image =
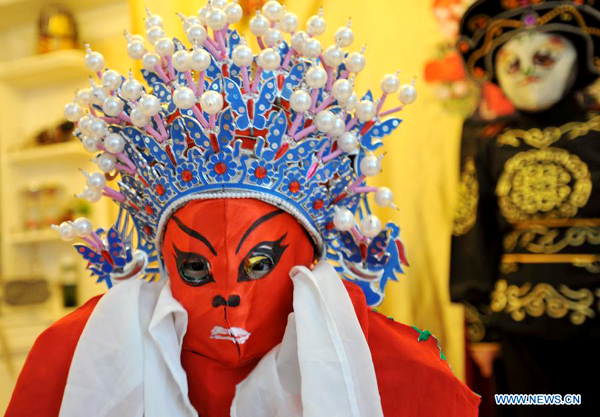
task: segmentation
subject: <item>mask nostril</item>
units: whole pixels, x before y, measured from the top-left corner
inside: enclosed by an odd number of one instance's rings
[[[236,307],[240,305],[240,296],[238,295],[231,295],[228,300],[227,302],[227,306],[230,307]]]
[[[226,305],[227,303],[225,299],[225,298],[220,295],[218,295],[214,297],[212,301],[212,306],[216,308],[222,306]]]

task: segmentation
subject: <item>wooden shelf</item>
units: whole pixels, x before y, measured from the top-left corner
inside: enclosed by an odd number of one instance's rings
[[[43,243],[50,242],[54,243],[58,242],[62,242],[59,235],[57,231],[53,230],[49,227],[38,230],[33,230],[8,234],[10,243],[19,244],[24,244]]]
[[[67,142],[49,145],[44,145],[22,150],[9,152],[7,156],[9,162],[14,163],[38,163],[45,160],[55,161],[69,159],[81,160],[86,159],[91,159],[91,154],[87,153],[79,141],[75,140]]]
[[[50,85],[64,81],[77,79],[84,80],[90,74],[85,65],[85,52],[81,50],[63,50],[45,54],[35,55],[20,59],[3,63],[0,64],[0,82],[4,82],[10,85],[11,87],[32,88]]]

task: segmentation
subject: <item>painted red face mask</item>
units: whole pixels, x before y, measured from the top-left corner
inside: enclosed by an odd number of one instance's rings
[[[167,223],[162,248],[162,255],[168,271],[173,295],[188,312],[188,327],[183,346],[187,350],[231,366],[239,365],[249,360],[261,357],[281,341],[292,306],[293,285],[288,273],[294,265],[310,265],[314,258],[313,245],[305,230],[294,217],[271,205],[258,200],[244,199],[193,200],[174,213]]]

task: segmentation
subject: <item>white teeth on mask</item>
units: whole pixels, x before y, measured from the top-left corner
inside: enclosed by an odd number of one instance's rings
[[[226,328],[219,326],[215,326],[211,331],[210,339],[225,340],[229,340],[234,343],[241,344],[245,343],[248,339],[250,337],[251,333],[243,329],[238,327]]]

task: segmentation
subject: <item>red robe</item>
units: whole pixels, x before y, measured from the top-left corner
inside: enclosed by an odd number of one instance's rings
[[[414,328],[400,324],[368,308],[361,291],[356,285],[345,283],[371,351],[385,417],[474,417],[478,415],[479,397],[457,379],[442,356],[435,338]],[[5,417],[58,417],[59,411],[72,357],[84,327],[101,296],[93,298],[74,312],[58,321],[40,335],[31,350],[17,383]],[[210,414],[227,415],[234,393],[235,384],[245,378],[253,366],[225,370],[214,361],[197,359],[183,355],[182,363],[188,375],[191,401],[202,415]],[[204,397],[208,393],[215,400],[207,407]]]

